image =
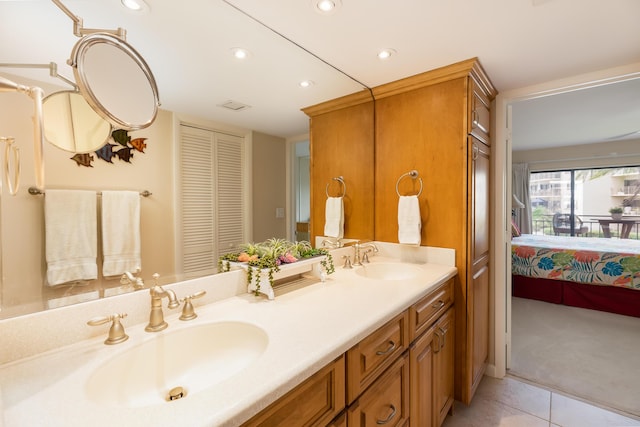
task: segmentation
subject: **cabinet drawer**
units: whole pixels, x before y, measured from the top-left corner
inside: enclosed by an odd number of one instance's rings
[[[454,279],[452,278],[431,292],[409,308],[410,339],[412,341],[431,326],[432,323],[453,303],[454,295]]]
[[[303,426],[327,426],[345,407],[345,367],[344,354],[333,362],[323,368],[308,379],[243,425],[243,427],[292,426],[296,425]]]
[[[406,310],[347,351],[347,402],[351,403],[407,348],[409,343],[408,322],[408,313]]]
[[[409,418],[409,373],[408,352],[397,359],[391,367],[353,404],[348,408],[348,427],[377,427],[382,425],[391,427],[404,426]]]

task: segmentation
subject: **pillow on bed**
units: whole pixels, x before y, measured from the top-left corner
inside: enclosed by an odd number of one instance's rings
[[[512,237],[519,237],[521,234],[520,230],[516,223],[515,223],[513,219],[511,221],[511,225]]]

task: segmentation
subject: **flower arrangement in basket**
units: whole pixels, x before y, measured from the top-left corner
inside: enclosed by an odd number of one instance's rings
[[[320,263],[326,274],[332,274],[335,270],[332,257],[327,249],[314,249],[308,241],[292,242],[283,239],[273,238],[264,242],[258,243],[247,243],[242,245],[239,252],[230,253],[220,256],[218,260],[218,272],[230,271],[232,263],[246,263],[247,277],[247,284],[253,289],[256,296],[260,293],[261,285],[261,273],[266,271],[269,285],[273,286],[275,273],[280,271],[280,266],[319,256],[326,256]]]

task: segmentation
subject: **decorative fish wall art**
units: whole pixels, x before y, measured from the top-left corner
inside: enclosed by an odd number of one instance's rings
[[[127,130],[117,129],[112,132],[111,136],[115,144],[108,142],[95,153],[98,158],[113,164],[113,158],[115,157],[124,162],[130,163],[134,155],[134,150],[143,154],[146,147],[147,147],[146,138],[139,138],[131,139]],[[94,159],[93,155],[89,153],[75,154],[71,159],[75,161],[78,166],[93,167],[92,163]]]

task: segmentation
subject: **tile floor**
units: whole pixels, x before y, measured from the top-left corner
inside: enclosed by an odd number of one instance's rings
[[[529,384],[512,377],[501,379],[486,377],[482,380],[470,407],[455,401],[453,415],[448,415],[442,427],[607,427],[640,426],[640,421],[617,414],[549,390]]]

